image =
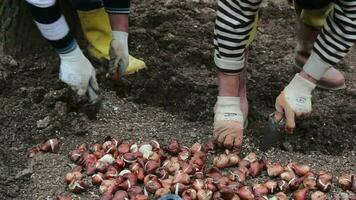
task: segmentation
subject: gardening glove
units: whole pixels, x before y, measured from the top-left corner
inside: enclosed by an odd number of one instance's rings
[[[292,80],[279,95],[276,100],[275,107],[277,111],[275,114],[275,120],[278,121],[282,120],[282,117],[286,119],[285,129],[287,133],[293,133],[295,126],[295,117],[299,117],[303,115],[307,115],[311,113],[312,109],[311,96],[312,98],[311,92],[317,85],[313,83],[296,74]]]
[[[110,58],[109,65],[109,75],[112,76],[117,76],[117,73],[119,77],[120,77],[124,75],[127,67],[128,67],[129,63],[128,40],[128,34],[127,32],[117,31],[112,31],[112,40],[110,46],[109,54]]]
[[[236,97],[218,96],[217,102],[216,102],[214,110],[214,132],[213,134],[215,143],[219,146],[230,149],[233,148],[238,151],[240,151],[242,146],[244,117],[240,107],[240,98]]]
[[[78,95],[83,96],[87,91],[90,101],[95,101],[97,98],[96,92],[97,93],[99,89],[96,79],[96,74],[95,70],[92,65],[89,61],[83,54],[78,45],[74,50],[68,53],[64,54],[59,54],[60,58],[60,69],[59,78],[64,82],[70,86]]]

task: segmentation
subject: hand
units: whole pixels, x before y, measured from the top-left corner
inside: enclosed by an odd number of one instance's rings
[[[97,99],[96,93],[99,89],[96,79],[96,74],[95,70],[92,65],[89,61],[83,54],[79,47],[74,50],[66,54],[60,54],[61,62],[60,67],[60,71],[59,75],[60,79],[71,87],[78,95],[83,96],[87,91],[91,102]]]
[[[277,111],[275,114],[275,121],[279,121],[286,117],[286,122],[285,129],[287,133],[293,133],[295,126],[295,117],[299,117],[303,116],[308,115],[312,112],[311,93],[313,89],[317,86],[313,83],[296,74],[294,78],[281,93],[277,98],[276,101],[275,107]]]
[[[109,56],[110,54],[109,69],[109,74],[111,77],[115,79],[119,77],[124,75],[129,64],[129,59],[128,46],[127,42],[128,34],[125,32],[117,31],[113,31],[113,38],[110,45]]]

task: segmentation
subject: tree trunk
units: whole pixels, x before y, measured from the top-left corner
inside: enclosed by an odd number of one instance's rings
[[[4,54],[17,55],[22,52],[29,53],[36,49],[40,49],[44,45],[48,45],[46,41],[42,38],[33,21],[29,13],[24,0],[0,0],[0,54]],[[77,18],[74,11],[69,6],[68,2],[62,3],[64,1],[59,1],[65,9],[63,9],[67,20],[71,27],[79,27]],[[26,51],[26,49],[30,49],[32,51]],[[75,29],[71,31],[77,32]]]

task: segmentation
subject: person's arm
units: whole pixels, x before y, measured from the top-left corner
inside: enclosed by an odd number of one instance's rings
[[[283,116],[287,118],[286,128],[287,132],[293,132],[295,125],[295,117],[310,113],[312,111],[311,100],[311,94],[315,86],[315,82],[320,79],[329,68],[339,62],[345,56],[356,41],[356,1],[352,0],[340,0],[335,3],[334,10],[329,15],[325,24],[314,45],[311,55],[300,73],[296,75],[277,98],[276,103],[277,116],[276,120],[278,121]]]
[[[121,1],[113,0],[103,0],[104,8],[108,12],[109,16],[110,23],[112,31],[112,39],[109,54],[110,54],[109,71],[110,76],[115,79],[119,76],[123,76],[129,64],[128,36],[129,21],[130,5],[130,0],[119,0]]]
[[[35,22],[43,37],[46,38],[59,55],[61,63],[60,66],[60,79],[67,84],[80,95],[88,94],[91,100],[95,101],[97,97],[95,92],[99,89],[96,80],[95,71],[91,64],[81,51],[71,33],[64,17],[61,13],[59,7],[56,3],[56,0],[26,0],[28,6],[31,14]]]
[[[345,56],[356,41],[356,1],[350,0],[341,0],[336,2],[333,11],[330,13],[324,26],[314,45],[313,51],[310,57],[305,65],[304,64],[303,70],[312,77],[316,80],[319,80],[330,66],[332,66],[339,62]]]

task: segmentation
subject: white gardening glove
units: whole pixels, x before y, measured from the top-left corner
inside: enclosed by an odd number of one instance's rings
[[[220,147],[229,148],[229,149],[233,148],[238,151],[240,151],[242,146],[244,118],[243,114],[241,110],[240,101],[240,97],[218,96],[217,102],[216,102],[214,110],[214,132],[213,134],[215,143]]]
[[[285,88],[277,98],[275,106],[277,111],[275,115],[277,122],[285,116],[286,122],[285,129],[287,133],[292,133],[295,127],[295,117],[299,117],[303,115],[307,115],[311,113],[312,109],[311,97],[312,97],[311,93],[316,86],[315,84],[297,74],[292,80]]]
[[[96,93],[99,89],[96,79],[96,74],[95,70],[92,65],[89,61],[83,54],[78,45],[74,50],[68,53],[64,54],[59,54],[60,58],[60,69],[59,78],[64,82],[70,86],[78,95],[83,96],[88,90],[88,94],[91,101],[95,101],[97,97]]]
[[[129,63],[128,41],[128,34],[127,32],[117,31],[112,31],[112,40],[110,45],[109,56],[110,54],[109,69],[109,77],[110,75],[113,79],[117,79],[116,78],[124,75],[127,67],[128,67]]]

